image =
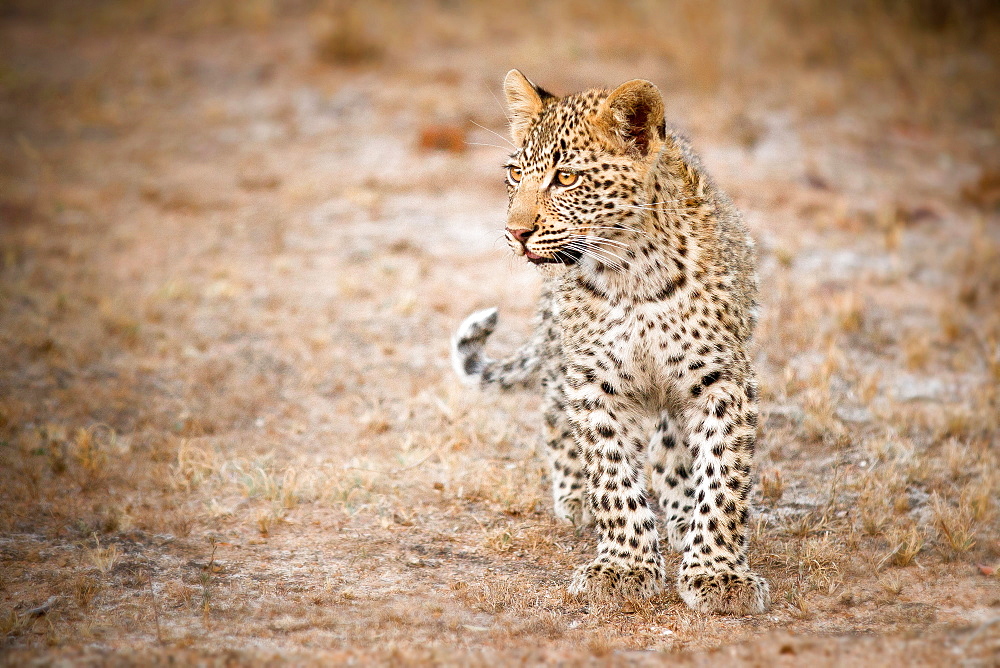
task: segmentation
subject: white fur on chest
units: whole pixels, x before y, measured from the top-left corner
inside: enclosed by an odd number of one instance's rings
[[[620,369],[632,378],[627,384],[634,393],[648,397],[653,403],[662,404],[671,386],[672,371],[669,359],[683,356],[689,336],[674,336],[685,326],[683,316],[688,300],[684,295],[675,295],[666,300],[654,302],[610,301],[574,288],[563,292],[558,301],[557,311],[563,337],[563,346],[569,362],[573,360],[575,351],[598,350],[600,357],[609,356],[621,363]]]

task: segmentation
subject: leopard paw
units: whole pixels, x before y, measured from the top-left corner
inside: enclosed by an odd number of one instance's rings
[[[768,609],[770,602],[769,585],[763,577],[751,572],[682,572],[678,580],[678,591],[682,599],[693,609],[701,612],[737,616],[760,614]]]
[[[629,599],[638,599],[649,598],[662,590],[665,578],[664,567],[658,558],[655,563],[625,563],[611,560],[605,557],[599,557],[589,564],[579,567],[574,574],[569,590],[570,594],[600,600],[618,597]]]

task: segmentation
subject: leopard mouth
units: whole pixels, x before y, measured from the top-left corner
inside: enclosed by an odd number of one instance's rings
[[[580,251],[576,250],[557,250],[554,257],[549,258],[538,255],[525,248],[525,256],[528,261],[535,265],[550,264],[556,264],[573,265],[578,261],[581,255]]]

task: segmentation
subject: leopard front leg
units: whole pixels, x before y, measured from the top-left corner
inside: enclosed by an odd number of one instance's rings
[[[586,479],[580,450],[572,432],[572,426],[568,418],[563,374],[560,365],[553,365],[543,380],[544,396],[545,443],[552,481],[554,513],[558,518],[569,522],[576,526],[583,526],[591,523],[592,519],[585,495]]]
[[[684,601],[695,610],[735,615],[757,614],[766,611],[770,601],[768,582],[749,569],[747,538],[749,509],[748,504],[757,419],[756,390],[751,374],[719,369],[706,372],[689,390],[694,401],[687,413],[687,428],[693,465],[695,507],[684,543],[678,578],[678,590]]]
[[[692,475],[692,460],[686,437],[677,422],[667,411],[663,411],[650,442],[651,488],[664,513],[664,535],[671,548],[680,553],[684,546],[684,540],[689,528],[691,516],[694,506],[694,481]]]
[[[570,588],[571,593],[601,599],[613,594],[629,598],[645,598],[657,593],[663,586],[665,575],[653,513],[646,501],[643,454],[646,446],[642,423],[634,414],[635,401],[623,398],[613,380],[593,381],[598,371],[571,365],[567,375],[566,390],[570,419],[583,456],[588,485],[588,498],[599,536],[597,555],[592,562],[576,570]]]

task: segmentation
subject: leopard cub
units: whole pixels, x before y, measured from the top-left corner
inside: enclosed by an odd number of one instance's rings
[[[510,202],[505,236],[513,252],[539,267],[545,277],[533,335],[513,356],[497,361],[484,356],[483,346],[498,322],[495,308],[474,313],[461,324],[452,342],[455,371],[469,384],[509,387],[541,384],[544,396],[544,424],[556,515],[576,524],[595,523],[599,538],[596,559],[576,570],[570,592],[592,596],[648,597],[660,590],[666,578],[654,513],[647,496],[647,482],[664,514],[663,531],[668,545],[682,554],[676,586],[683,600],[695,610],[737,615],[763,612],[769,605],[769,583],[750,569],[747,540],[748,506],[758,413],[756,381],[747,348],[755,322],[757,286],[752,243],[733,204],[709,178],[685,141],[665,125],[663,100],[657,88],[648,81],[632,80],[611,91],[593,90],[564,97],[552,96],[512,69],[504,83],[516,149],[505,168]]]

